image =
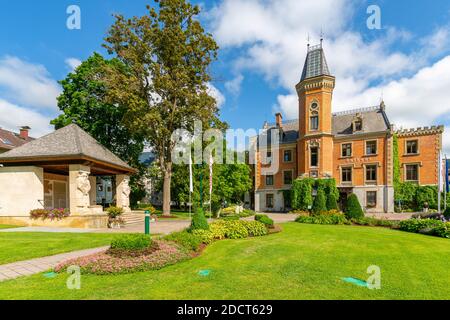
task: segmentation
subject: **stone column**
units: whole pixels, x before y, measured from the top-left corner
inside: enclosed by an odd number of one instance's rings
[[[94,206],[97,205],[97,177],[93,176],[89,176],[89,180],[91,187],[91,189],[89,193],[90,201],[90,206]]]
[[[129,198],[131,190],[129,184],[129,176],[127,175],[116,175],[116,194],[117,206],[123,208],[125,212],[127,212],[131,211],[130,206],[130,202]]]
[[[89,179],[90,169],[89,167],[81,165],[69,165],[69,195],[70,211],[72,215],[77,214],[89,214],[91,184]]]

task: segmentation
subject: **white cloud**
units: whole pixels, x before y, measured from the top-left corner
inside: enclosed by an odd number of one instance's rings
[[[12,104],[4,100],[0,99],[0,114],[5,116],[0,117],[0,127],[10,131],[17,132],[20,126],[29,126],[32,128],[29,134],[33,137],[39,137],[44,135],[54,130],[49,124],[50,118],[43,115],[35,111],[22,107]]]
[[[225,103],[226,99],[224,95],[220,92],[220,90],[210,83],[208,83],[209,95],[216,99],[217,104],[218,108],[221,108]]]
[[[50,75],[46,68],[42,65],[26,62],[16,57],[10,56],[6,56],[0,59],[0,93],[8,100],[36,108],[56,109],[56,98],[60,92],[60,88],[58,84]]]
[[[82,61],[76,58],[68,58],[64,61],[71,72],[75,71],[76,68],[82,64]]]
[[[241,88],[242,83],[244,79],[244,77],[241,73],[231,80],[225,83],[225,87],[232,95],[237,96],[240,94]]]
[[[450,25],[441,26],[423,38],[418,38],[406,30],[400,30],[394,27],[384,26],[384,31],[374,31],[375,38],[368,40],[345,23],[353,20],[353,9],[358,0],[326,0],[308,1],[286,0],[281,6],[278,0],[224,0],[209,12],[208,17],[211,21],[212,32],[223,49],[240,49],[241,56],[232,62],[232,70],[237,74],[242,74],[248,70],[259,73],[272,85],[279,86],[287,90],[286,94],[278,96],[273,111],[282,111],[286,119],[298,117],[298,102],[294,85],[299,81],[306,54],[306,38],[309,33],[313,45],[319,42],[319,32],[323,26],[325,35],[324,48],[331,72],[336,76],[336,86],[333,105],[335,111],[368,106],[377,105],[383,94],[392,121],[403,126],[428,126],[445,117],[450,121],[450,98],[450,57],[445,57],[450,51]],[[397,43],[408,43],[412,49],[408,53],[393,49]],[[430,67],[431,61],[442,59]]]

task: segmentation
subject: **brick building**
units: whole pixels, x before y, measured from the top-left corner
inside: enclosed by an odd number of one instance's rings
[[[398,152],[401,168],[401,179],[423,185],[438,185],[439,155],[441,150],[443,126],[395,131],[386,114],[384,102],[377,106],[336,113],[332,113],[332,98],[335,85],[335,77],[330,73],[321,43],[317,46],[309,47],[301,79],[296,88],[299,99],[299,119],[284,122],[281,113],[276,114],[275,124],[265,124],[263,134],[258,137],[255,172],[254,208],[258,211],[285,211],[290,209],[289,197],[285,196],[285,190],[290,190],[293,182],[297,177],[328,178],[335,178],[341,194],[341,205],[345,205],[348,194],[355,193],[367,212],[394,212],[393,165],[394,133],[398,138]],[[279,148],[271,147],[272,132],[279,134]],[[270,170],[275,160],[278,165],[274,172]]]

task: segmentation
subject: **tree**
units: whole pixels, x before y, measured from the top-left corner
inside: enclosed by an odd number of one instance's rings
[[[326,211],[327,211],[326,203],[326,199],[325,192],[323,189],[318,189],[316,197],[315,197],[312,209],[312,211],[315,215],[319,215]]]
[[[313,204],[312,189],[313,184],[315,183],[313,179],[307,178],[302,179],[297,179],[294,181],[291,193],[291,202],[293,210],[301,210],[308,211]]]
[[[329,193],[327,197],[327,210],[331,211],[332,210],[339,210],[336,198],[334,194],[333,193]]]
[[[60,82],[63,90],[58,99],[58,107],[63,113],[50,122],[58,129],[75,122],[99,142],[133,167],[139,170],[139,174],[133,176],[131,180],[132,193],[130,198],[134,199],[142,193],[142,189],[139,184],[139,180],[145,170],[138,160],[144,148],[144,137],[138,133],[132,131],[123,124],[123,118],[126,112],[125,104],[111,104],[105,98],[108,92],[104,81],[106,68],[114,69],[120,71],[125,69],[124,64],[117,59],[106,60],[99,53],[94,53],[73,72]]]
[[[172,164],[171,156],[174,146],[171,136],[174,130],[182,128],[192,131],[195,120],[201,121],[206,128],[218,121],[218,108],[215,99],[209,95],[209,83],[211,79],[209,68],[212,61],[216,59],[218,47],[212,36],[204,31],[197,17],[200,11],[199,7],[191,5],[185,0],[154,0],[159,6],[158,10],[147,5],[149,15],[127,19],[120,15],[115,16],[116,20],[110,29],[103,46],[127,66],[126,73],[112,69],[109,75],[109,98],[113,101],[127,104],[127,111],[125,117],[128,128],[144,135],[158,157],[163,177],[163,215],[170,215]]]
[[[364,213],[357,197],[355,194],[351,194],[348,198],[347,202],[347,206],[345,212],[346,217],[349,219],[357,219],[362,218],[364,217]]]

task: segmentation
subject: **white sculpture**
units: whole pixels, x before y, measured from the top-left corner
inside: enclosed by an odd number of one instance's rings
[[[89,198],[89,193],[91,189],[91,185],[89,179],[89,173],[84,171],[79,171],[78,174],[76,181],[77,183],[77,191],[78,207],[89,207],[90,203]]]
[[[123,195],[122,200],[122,205],[124,208],[128,208],[130,204],[129,198],[131,191],[131,189],[129,185],[129,177],[125,177],[122,183],[123,184],[122,191]]]

